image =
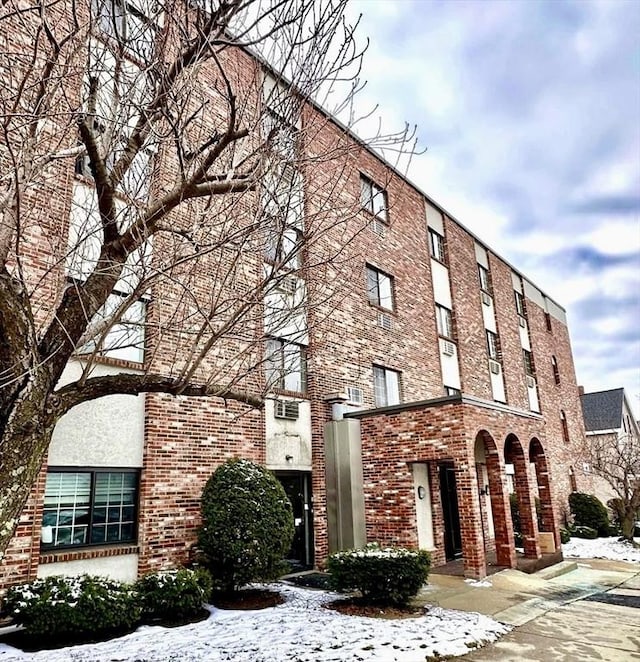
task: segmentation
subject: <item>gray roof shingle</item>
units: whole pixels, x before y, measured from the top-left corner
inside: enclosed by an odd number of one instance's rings
[[[621,427],[624,392],[624,388],[621,388],[598,392],[581,394],[581,401],[586,431],[592,431],[616,429]]]

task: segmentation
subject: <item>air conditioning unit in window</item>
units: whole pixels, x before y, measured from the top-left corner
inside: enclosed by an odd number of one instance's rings
[[[276,400],[274,404],[274,415],[276,418],[292,420],[297,420],[299,416],[299,403],[294,401]]]
[[[491,297],[488,293],[483,291],[481,294],[482,302],[483,304],[488,306],[491,305]]]
[[[534,377],[527,375],[526,379],[527,387],[530,388],[535,388],[535,384],[536,385]]]
[[[348,401],[354,404],[359,404],[357,405],[363,404],[364,400],[363,389],[359,387],[353,387],[351,386],[346,388]]]
[[[385,237],[386,233],[386,227],[383,222],[376,218],[371,221],[371,228],[373,232],[383,238]]]
[[[519,326],[525,328],[526,326],[526,321],[524,317],[520,316],[519,317]]]
[[[442,344],[442,353],[448,356],[453,356],[455,352],[455,344],[449,341],[443,341]]]
[[[490,372],[497,375],[500,374],[501,370],[501,366],[499,362],[491,359],[489,361]]]
[[[378,326],[386,330],[392,330],[392,320],[391,316],[385,313],[379,313],[377,318],[377,322]]]

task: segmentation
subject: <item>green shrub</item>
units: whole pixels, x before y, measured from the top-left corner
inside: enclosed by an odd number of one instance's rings
[[[571,532],[567,529],[563,527],[560,527],[560,533],[561,543],[564,544],[569,542],[571,538]]]
[[[604,536],[608,535],[610,526],[608,513],[606,507],[596,496],[583,493],[575,492],[569,495],[569,505],[574,517],[574,525],[577,527],[589,527],[596,530],[599,535]]]
[[[359,590],[365,602],[377,604],[405,605],[418,591],[427,579],[430,566],[430,554],[422,549],[418,551],[401,548],[382,548],[374,542],[364,548],[337,552],[329,557],[327,567],[330,574],[332,587],[341,592],[346,591]]]
[[[274,578],[280,573],[283,557],[290,549],[294,533],[294,528],[291,504],[278,480],[266,468],[242,459],[228,461],[217,469],[208,481],[202,494],[202,514],[203,524],[199,532],[199,544],[205,555],[205,562],[213,577],[215,587],[227,592],[233,591],[250,582]]]
[[[212,580],[209,572],[202,568],[194,570],[183,568],[158,572],[144,576],[136,582],[135,588],[139,596],[143,619],[148,621],[158,619],[168,621],[182,621],[198,615],[203,610],[203,604],[209,600],[212,588]]]
[[[575,537],[586,539],[596,539],[598,536],[598,531],[591,527],[587,526],[575,526],[573,530],[572,535]]]
[[[4,608],[17,624],[24,626],[27,633],[36,636],[49,635],[56,639],[69,640],[80,639],[84,637],[128,630],[138,623],[140,616],[140,608],[137,603],[137,597],[131,586],[117,581],[95,576],[83,575],[76,577],[53,576],[9,588],[4,600]]]

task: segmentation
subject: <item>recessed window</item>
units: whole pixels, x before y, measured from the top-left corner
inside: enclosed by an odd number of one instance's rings
[[[155,39],[158,27],[154,19],[158,11],[158,7],[155,2],[148,0],[135,0],[128,2],[124,0],[92,0],[92,8],[96,24],[102,33],[127,49],[131,55],[146,62],[153,56]]]
[[[445,394],[448,396],[454,396],[459,395],[461,394],[461,390],[459,388],[447,386],[445,384],[444,388]]]
[[[497,334],[491,331],[486,331],[487,347],[488,354],[489,358],[495,361],[499,361],[500,357],[499,346],[499,339]]]
[[[363,175],[362,174],[360,179],[361,187],[361,203],[363,208],[380,220],[386,223],[388,222],[388,213],[387,194],[385,190]]]
[[[548,332],[552,332],[552,326],[551,317],[549,313],[545,311],[545,323],[546,329]]]
[[[514,291],[516,309],[518,313],[521,317],[526,318],[526,313],[524,297],[522,293],[518,291]]]
[[[553,373],[554,379],[556,385],[560,385],[560,379],[559,368],[557,360],[555,356],[552,356],[551,359]]]
[[[478,264],[478,269],[480,285],[481,289],[485,292],[491,295],[492,291],[490,277],[488,269],[482,265]]]
[[[305,392],[306,388],[306,350],[304,346],[279,339],[269,339],[266,344],[266,378],[268,387],[290,391]]]
[[[265,259],[270,262],[286,269],[294,270],[300,268],[302,261],[302,252],[303,236],[302,231],[295,227],[290,227],[278,228],[279,222],[274,218],[270,227],[267,232],[267,239],[265,249]]]
[[[386,274],[370,266],[366,266],[367,294],[369,302],[385,309],[390,310],[394,310],[393,285],[393,277]]]
[[[136,542],[136,529],[139,476],[138,471],[105,470],[60,471],[48,471],[45,488],[41,540],[43,549],[51,548]]]
[[[441,305],[436,305],[436,314],[437,328],[439,335],[448,338],[454,338],[453,325],[453,318],[451,310]]]
[[[390,406],[401,403],[401,373],[397,371],[379,366],[373,366],[374,382],[374,397],[376,407]]]
[[[297,147],[299,139],[298,130],[289,122],[272,110],[267,109],[263,116],[263,131],[264,139],[268,141],[269,146],[274,152],[287,159],[294,159],[296,156]]]
[[[570,440],[569,435],[568,425],[566,417],[564,410],[561,410],[560,413],[561,427],[562,429],[563,441],[568,444]]]
[[[445,259],[444,236],[432,229],[428,230],[429,240],[430,256],[445,264]]]
[[[525,372],[526,376],[534,376],[534,366],[532,353],[530,351],[523,349],[523,360]]]

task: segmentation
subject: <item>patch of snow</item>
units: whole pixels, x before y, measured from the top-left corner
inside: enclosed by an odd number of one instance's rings
[[[487,579],[479,580],[470,579],[466,579],[464,581],[471,586],[476,587],[491,587],[492,585],[491,581]]]
[[[0,662],[46,661],[51,662],[101,662],[105,660],[159,662],[221,662],[225,661],[242,662],[340,662],[347,660],[386,662],[412,662],[430,656],[458,656],[498,638],[509,631],[509,627],[481,614],[431,607],[422,617],[392,620],[378,619],[344,615],[323,607],[324,603],[336,599],[336,594],[278,584],[277,589],[287,598],[285,603],[269,609],[250,611],[224,611],[211,607],[209,619],[177,628],[143,626],[133,633],[110,641],[34,653],[25,653],[5,645],[0,645]]]
[[[599,538],[592,540],[572,537],[569,542],[562,545],[563,557],[603,559],[640,563],[640,548],[634,548],[629,542],[621,542],[617,537]]]

